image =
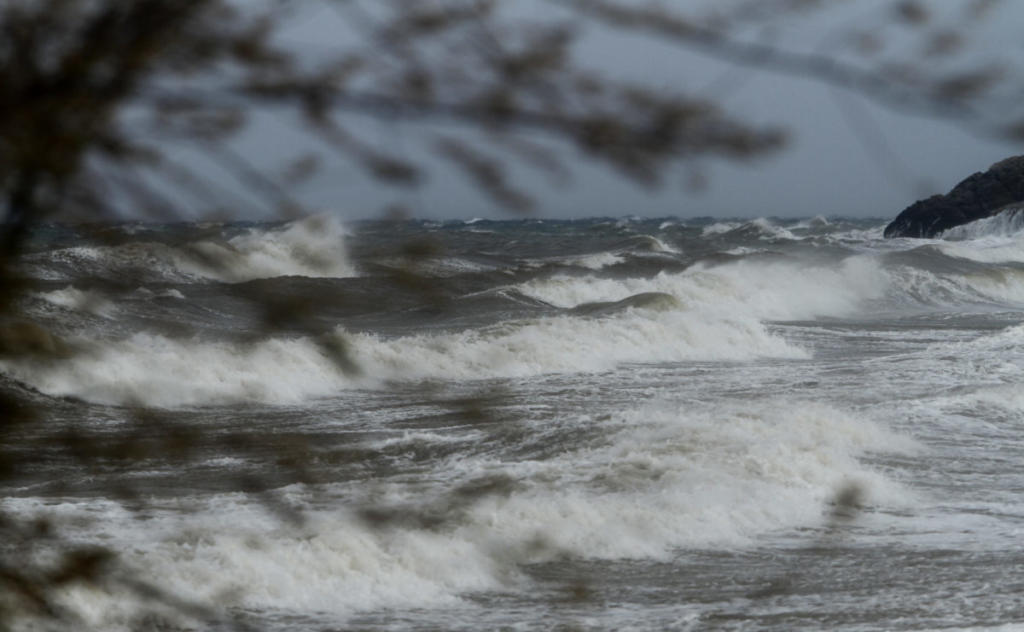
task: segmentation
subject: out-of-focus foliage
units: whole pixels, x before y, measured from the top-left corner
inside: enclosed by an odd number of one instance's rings
[[[59,339],[19,317],[15,305],[26,284],[17,271],[17,258],[31,227],[47,220],[103,222],[127,216],[172,219],[223,210],[231,186],[257,191],[283,217],[302,211],[292,188],[341,156],[384,186],[415,187],[425,182],[437,161],[448,164],[499,205],[514,211],[529,211],[535,199],[513,176],[514,167],[528,167],[566,179],[580,156],[644,186],[656,186],[676,167],[715,157],[742,159],[778,149],[784,141],[782,130],[751,125],[730,115],[711,97],[600,71],[579,54],[582,45],[614,32],[615,41],[667,42],[686,54],[697,54],[750,69],[803,76],[845,88],[887,105],[947,118],[973,131],[1015,138],[1024,136],[1022,81],[1005,58],[991,58],[976,48],[975,34],[998,17],[1001,3],[992,1],[875,3],[872,20],[847,21],[850,3],[821,0],[744,0],[701,3],[631,2],[624,0],[267,0],[6,0],[0,4],[0,180],[4,209],[0,240],[0,354],[31,354],[56,363],[69,351]],[[71,583],[115,585],[146,602],[162,603],[199,618],[213,616],[203,608],[161,593],[152,582],[121,570],[114,551],[64,541],[55,524],[0,513],[0,629],[22,616],[71,627],[75,614],[62,611],[51,596]],[[9,387],[0,398],[0,483],[10,482],[42,452],[60,454],[103,476],[157,458],[186,463],[198,446],[248,456],[265,449],[243,433],[210,439],[197,428],[165,422],[153,411],[138,409],[133,424],[112,438],[70,429],[53,435],[30,430],[48,421],[27,394]],[[291,123],[309,148],[277,172],[254,162],[237,150],[235,139],[261,132],[256,123],[266,110]],[[508,480],[492,480],[453,490],[449,498],[425,508],[366,508],[361,515],[370,523],[438,525],[482,495],[507,493]],[[238,480],[237,489],[265,494],[267,506],[289,522],[302,518],[268,491],[281,482],[316,482],[302,466],[307,445],[283,441],[274,447],[281,480]],[[428,132],[420,150],[405,155],[367,139],[359,127],[366,118],[419,121]],[[332,11],[341,27],[335,41],[306,46],[285,34],[299,15],[321,9]],[[268,330],[310,333],[307,304],[253,302]],[[417,262],[432,255],[432,244],[410,244],[400,253],[410,264],[392,280],[416,289],[440,309],[445,302],[416,271]],[[824,21],[830,46],[789,46],[772,35],[791,21]],[[348,372],[358,371],[339,338],[323,338],[324,352]],[[199,154],[235,181],[217,182],[201,166],[178,159],[185,149]],[[457,406],[456,414],[487,416],[491,400]],[[111,496],[140,503],[129,486],[112,485]],[[855,501],[852,491],[838,500],[834,524]],[[571,588],[574,598],[585,599],[586,586]]]
[[[323,151],[339,152],[383,185],[415,187],[427,180],[430,153],[453,167],[502,207],[529,210],[534,200],[511,175],[510,164],[519,163],[548,172],[569,173],[576,155],[607,165],[626,178],[648,185],[658,183],[673,166],[719,156],[744,159],[782,146],[782,130],[749,125],[722,110],[711,95],[693,94],[657,79],[603,71],[579,52],[605,38],[617,47],[659,39],[686,52],[759,70],[799,75],[843,87],[892,106],[945,117],[979,132],[1014,135],[1024,123],[1024,110],[1017,99],[1022,79],[1013,73],[1014,50],[997,56],[973,39],[999,17],[999,2],[873,2],[869,19],[841,2],[780,0],[674,4],[594,0],[453,0],[424,2],[343,0],[227,2],[223,0],[144,0],[129,3],[74,0],[10,0],[0,10],[0,164],[13,242],[23,209],[60,210],[64,217],[109,219],[126,213],[176,216],[198,199],[208,212],[225,205],[203,168],[177,159],[176,148],[189,146],[287,213],[298,209],[288,187],[327,165]],[[260,130],[252,122],[264,110],[283,120],[292,111],[296,136],[304,135],[309,149],[276,173],[240,154],[229,139]],[[398,153],[359,130],[367,116],[384,120],[414,120],[435,126],[421,151]],[[301,20],[326,10],[338,21],[337,35],[302,42]],[[793,24],[801,25],[795,42],[784,38]]]

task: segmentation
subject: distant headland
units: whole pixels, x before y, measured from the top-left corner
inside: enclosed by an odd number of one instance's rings
[[[959,183],[947,194],[934,196],[916,202],[901,212],[884,230],[884,237],[908,237],[927,238],[936,237],[944,231],[957,226],[996,215],[1005,210],[1020,207],[1024,202],[1024,156],[1014,156],[995,163],[987,171],[975,173]]]

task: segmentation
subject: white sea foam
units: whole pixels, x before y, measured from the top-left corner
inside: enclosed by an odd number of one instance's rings
[[[117,246],[73,247],[47,253],[47,258],[76,266],[85,265],[99,276],[118,275],[121,270],[131,270],[133,275],[152,281],[186,281],[202,278],[230,282],[286,276],[329,277],[349,277],[359,275],[349,260],[344,242],[345,230],[341,222],[330,216],[314,216],[291,222],[275,229],[253,228],[227,240],[203,240],[177,247],[155,242],[133,242]]]
[[[215,497],[204,506],[198,503],[185,513],[155,509],[145,523],[133,523],[131,514],[114,503],[99,501],[40,504],[33,501],[14,503],[21,515],[42,514],[80,524],[101,514],[105,521],[81,529],[77,538],[116,543],[124,565],[176,599],[212,607],[215,612],[225,607],[292,612],[309,616],[320,612],[341,615],[382,607],[434,607],[457,603],[461,593],[504,586],[495,559],[454,535],[415,530],[385,531],[372,528],[347,511],[310,513],[305,526],[290,528],[244,497],[232,494]],[[104,630],[137,629],[137,615],[149,604],[114,584],[106,588],[71,586],[54,596],[83,620],[81,629]],[[188,625],[187,616],[171,606],[165,609],[170,618]]]
[[[740,256],[762,253],[769,252],[765,250],[757,249],[744,246],[739,246],[723,251],[723,254],[729,255]]]
[[[185,300],[185,296],[181,291],[172,288],[161,290],[157,292],[141,285],[131,292],[127,297],[136,300],[169,299]]]
[[[985,263],[1024,262],[1024,209],[1007,211],[997,215],[958,226],[943,232],[940,239],[934,241],[934,246],[944,253],[954,257]]]
[[[160,291],[153,294],[153,298],[167,298],[180,300],[184,300],[185,297],[179,290],[171,288]]]
[[[624,262],[624,257],[620,254],[609,252],[602,252],[588,255],[584,255],[567,259],[565,262],[570,265],[587,268],[587,269],[598,270],[609,266],[618,264]]]
[[[692,360],[723,361],[747,360],[759,357],[805,358],[808,354],[766,331],[763,325],[752,319],[736,318],[709,320],[700,315],[678,310],[627,309],[623,313],[600,319],[557,317],[519,323],[509,323],[478,331],[467,331],[455,334],[411,336],[390,341],[361,335],[352,337],[355,360],[371,375],[395,379],[423,378],[471,379],[475,377],[523,377],[556,372],[594,372],[608,370],[622,363],[653,363]]]
[[[1001,310],[1024,305],[1024,271],[1013,267],[991,267],[971,273],[956,273],[938,272],[918,267],[898,266],[888,270],[894,287],[890,297],[897,302],[909,302],[933,307],[984,306]],[[971,256],[977,256],[980,251],[974,249]],[[1020,254],[1024,262],[1024,249]]]
[[[788,320],[827,316],[841,316],[855,313],[868,300],[883,297],[889,286],[889,277],[874,258],[863,256],[849,257],[837,266],[812,266],[786,262],[773,263],[742,261],[714,267],[694,266],[680,273],[662,273],[650,278],[610,279],[606,278],[559,276],[527,282],[518,287],[522,293],[560,307],[573,307],[580,304],[604,301],[617,301],[643,292],[662,292],[676,297],[687,309],[704,314],[707,320],[723,318],[747,318],[763,320]]]
[[[386,449],[398,446],[415,446],[427,444],[457,444],[485,440],[487,435],[477,431],[473,431],[457,433],[453,432],[405,431],[400,435],[387,438],[371,444],[373,449]]]
[[[722,234],[734,230],[740,226],[740,222],[717,222],[706,226],[702,230],[702,236],[706,237],[708,236]]]
[[[763,535],[798,526],[821,526],[827,522],[828,502],[841,486],[859,485],[865,507],[905,507],[916,502],[902,487],[857,460],[865,452],[913,452],[916,445],[869,420],[831,407],[803,401],[761,400],[714,410],[661,402],[607,415],[601,422],[584,416],[570,422],[584,427],[601,425],[609,440],[599,447],[580,446],[545,461],[502,460],[481,456],[442,465],[431,476],[381,481],[355,488],[339,484],[325,491],[347,499],[344,506],[310,508],[303,527],[283,526],[255,501],[237,493],[196,500],[190,512],[154,508],[146,521],[135,520],[114,501],[6,499],[3,509],[25,516],[43,513],[76,531],[75,540],[116,542],[125,562],[175,596],[266,613],[327,613],[335,618],[370,609],[433,607],[457,604],[465,593],[523,586],[520,565],[568,557],[588,559],[668,559],[677,548],[747,547]],[[69,588],[61,598],[97,629],[114,629],[128,624],[138,602],[109,588]],[[423,506],[437,508],[448,520],[427,529],[411,520],[379,525],[362,520],[352,507],[361,504],[411,517]],[[451,490],[469,482],[497,477],[512,483],[505,491],[482,496],[467,505],[445,509]],[[306,491],[297,486],[281,491],[290,502],[304,504]]]
[[[1024,209],[1009,209],[996,215],[957,226],[942,232],[941,238],[949,240],[973,240],[988,237],[1004,237],[1018,235],[1024,230]]]
[[[152,334],[137,334],[121,341],[97,342],[75,341],[82,348],[75,355],[58,363],[6,360],[0,363],[4,372],[50,395],[76,397],[89,401],[113,404],[145,404],[169,408],[205,404],[252,402],[297,403],[310,396],[325,396],[351,383],[313,341],[306,339],[285,340],[273,339],[250,345],[183,340],[179,341]]]
[[[1014,407],[1024,404],[1024,399],[1015,396],[1024,380],[1024,326],[1019,325],[985,335],[970,334],[951,335],[947,328],[921,333],[917,342],[901,343],[899,335],[885,344],[890,349],[899,349],[899,362],[882,361],[875,370],[885,376],[870,388],[888,409],[890,400],[908,399],[907,414],[927,424],[950,424],[954,429],[963,424],[960,414],[976,415],[983,409],[998,409],[1019,416],[1021,411]]]
[[[864,253],[830,264],[788,260],[741,260],[713,266],[699,264],[680,272],[662,272],[652,277],[612,278],[559,275],[535,279],[516,287],[523,294],[556,306],[568,308],[587,303],[617,301],[644,292],[660,292],[675,296],[687,309],[701,312],[708,318],[741,315],[745,317],[771,321],[856,316],[874,312],[882,303],[892,309],[995,305],[1024,305],[1024,271],[1008,267],[965,274],[938,272],[915,266],[892,264],[876,253]],[[973,258],[985,260],[985,251],[968,244],[949,244],[941,247],[966,249]],[[732,254],[753,254],[749,248],[739,247],[727,251]],[[1024,244],[1024,240],[1017,247],[1024,262]]]
[[[35,296],[51,304],[68,309],[86,312],[107,318],[112,318],[116,311],[115,307],[108,299],[98,292],[78,289],[71,285],[61,289],[48,292],[35,293]]]
[[[1019,419],[1024,413],[1024,391],[1022,391],[1019,383],[1015,384],[981,388],[967,394],[952,396],[938,402],[941,406],[949,408],[967,410],[975,413],[993,409],[998,409]]]
[[[591,303],[620,301],[644,293],[665,293],[677,299],[679,306],[658,310],[626,305],[599,318],[569,315],[505,323],[482,329],[389,338],[340,332],[353,362],[362,370],[360,375],[343,373],[318,341],[308,338],[277,338],[246,344],[172,339],[147,333],[103,343],[71,340],[81,351],[57,364],[10,358],[0,361],[0,370],[48,394],[114,404],[142,403],[170,408],[248,402],[291,405],[313,398],[330,397],[350,388],[374,388],[389,381],[450,380],[529,377],[552,373],[603,372],[628,363],[665,363],[695,361],[742,361],[763,357],[807,359],[807,352],[766,329],[764,321],[808,319],[825,316],[841,317],[859,314],[875,300],[921,283],[882,269],[877,258],[855,255],[834,266],[797,265],[793,262],[737,262],[711,267],[696,266],[679,273],[662,273],[650,278],[617,279],[559,276],[531,281],[516,288],[528,297],[566,308]],[[943,290],[921,285],[929,301],[940,297]],[[963,301],[963,293],[947,296],[950,302]]]
[[[828,242],[840,244],[848,248],[852,248],[859,251],[884,251],[892,249],[903,249],[907,243],[897,239],[884,239],[884,230],[888,223],[884,222],[870,228],[856,228],[852,227],[846,230],[831,230],[819,237]]]
[[[552,263],[598,270],[625,262],[627,255],[640,256],[647,254],[658,256],[666,254],[679,254],[678,250],[669,246],[659,239],[649,235],[635,235],[624,241],[621,247],[613,250],[579,255],[552,257],[541,259],[528,260],[525,265],[534,268]]]
[[[764,240],[784,239],[789,240],[797,240],[801,239],[785,228],[780,226],[765,218],[757,218],[746,222],[717,222],[703,228],[702,235],[707,236],[719,235],[736,231],[741,231],[754,233]]]
[[[955,341],[936,343],[923,350],[926,356],[957,359],[961,374],[953,378],[989,378],[1004,381],[1011,380],[1016,381],[1024,376],[1024,325],[1015,325],[991,334],[983,335],[968,341]]]
[[[503,518],[495,523],[500,531],[521,534],[543,524],[543,534],[556,551],[584,557],[663,557],[676,547],[714,547],[743,545],[767,531],[820,521],[825,502],[842,484],[857,483],[866,487],[870,504],[904,503],[910,499],[901,488],[858,463],[855,457],[867,450],[916,451],[916,444],[862,418],[814,403],[770,400],[747,406],[720,406],[706,410],[694,405],[654,404],[613,416],[608,423],[622,426],[605,447],[583,449],[549,461],[508,464],[514,478],[533,481],[528,491],[482,504],[480,515],[499,511]]]
[[[954,257],[985,263],[1024,262],[1024,235],[1016,237],[987,237],[961,242],[936,242],[936,247],[944,253]]]
[[[526,377],[559,372],[597,372],[610,370],[623,363],[650,363],[694,360],[737,361],[760,357],[807,358],[807,353],[766,330],[757,320],[739,315],[709,315],[685,310],[628,309],[609,318],[556,317],[498,325],[487,329],[386,339],[368,334],[340,333],[361,375],[343,373],[319,344],[310,338],[272,339],[250,344],[171,339],[151,334],[138,334],[124,340],[99,343],[79,341],[84,350],[56,364],[26,359],[0,360],[2,371],[48,394],[114,404],[142,403],[166,407],[243,402],[282,404],[300,403],[310,397],[327,397],[347,388],[376,386],[387,380],[459,380],[498,377]]]
[[[140,280],[157,282],[166,280],[177,281],[190,280],[189,276],[176,267],[175,260],[181,255],[179,251],[168,245],[152,242],[133,242],[117,246],[79,246],[60,249],[45,253],[46,262],[52,262],[75,269],[77,273],[87,271],[97,277],[121,276],[125,270],[131,271],[132,276]],[[50,270],[43,264],[38,273],[40,277],[50,279],[66,278],[65,274],[56,270]],[[29,259],[38,259],[41,255],[30,255]]]
[[[765,218],[757,218],[743,226],[753,228],[761,232],[762,238],[775,239],[798,240],[800,239],[789,230],[776,224]]]
[[[193,244],[194,253],[176,256],[174,263],[179,270],[197,276],[232,282],[281,276],[344,277],[358,276],[348,257],[344,243],[345,231],[340,221],[331,216],[321,215],[292,222],[277,230],[252,229],[225,242],[204,241]]]
[[[638,250],[659,253],[678,253],[678,250],[667,244],[659,238],[649,235],[639,235],[632,238],[630,241],[633,242],[631,250]]]
[[[965,279],[972,291],[980,294],[989,300],[1000,305],[1002,309],[1009,307],[1019,307],[1024,305],[1024,271],[1017,269],[1005,268],[990,274],[969,276]],[[1021,261],[1024,261],[1024,248],[1020,248]]]
[[[814,228],[822,228],[830,226],[832,224],[828,219],[821,215],[817,215],[817,216],[800,221],[794,226],[797,228],[807,229]]]

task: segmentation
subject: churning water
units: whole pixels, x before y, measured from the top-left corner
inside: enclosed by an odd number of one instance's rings
[[[159,416],[161,433],[184,425],[199,434],[187,460],[157,454],[124,469],[45,458],[5,489],[5,511],[55,518],[73,540],[114,547],[125,565],[183,600],[196,601],[265,630],[593,629],[612,630],[848,630],[1011,629],[1024,620],[1024,318],[1024,237],[1017,222],[969,226],[943,240],[882,240],[880,220],[731,221],[604,219],[339,224],[322,217],[275,225],[127,225],[95,233],[52,227],[38,234],[22,265],[34,282],[23,308],[68,344],[64,359],[0,359],[4,385],[34,399],[56,426],[115,436],[144,410]],[[135,599],[114,589],[75,587],[60,598],[88,624],[103,630],[134,625]],[[247,450],[223,450],[222,436],[245,437]],[[218,627],[183,617],[183,629]],[[281,457],[297,454],[304,462],[284,468]],[[133,488],[131,500],[111,490]]]

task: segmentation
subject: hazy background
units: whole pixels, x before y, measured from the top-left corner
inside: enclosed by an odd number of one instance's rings
[[[863,95],[816,81],[758,69],[739,67],[647,37],[625,35],[587,24],[583,44],[576,49],[577,59],[593,69],[689,95],[704,95],[744,121],[781,127],[788,135],[784,149],[741,163],[706,157],[680,167],[658,187],[648,190],[589,163],[569,148],[560,150],[575,170],[570,178],[512,166],[512,175],[534,193],[537,203],[533,216],[556,218],[612,215],[749,217],[760,216],[854,216],[891,217],[919,198],[947,191],[963,178],[1023,149],[1021,145],[961,128],[956,123],[878,105]],[[349,219],[377,217],[388,207],[400,207],[411,215],[431,218],[510,217],[453,170],[440,164],[420,147],[433,128],[422,124],[368,118],[348,124],[388,151],[417,158],[431,167],[426,182],[412,191],[382,187],[356,166],[336,160],[300,188],[299,197],[313,207]],[[894,23],[891,10],[896,3],[867,0],[811,14],[809,18],[771,20],[740,36],[792,50],[834,54],[831,39],[858,28],[878,36],[884,43],[881,55],[919,44],[915,29]],[[964,32],[965,59],[999,59],[1012,66],[1023,67],[1024,45],[1017,36],[1024,21],[1024,3],[1003,5],[995,18]],[[319,6],[296,16],[282,37],[311,56],[352,36],[341,13]],[[285,127],[271,113],[253,121],[251,134],[241,141],[244,153],[256,161],[282,157],[292,144]],[[957,28],[959,16],[940,12],[949,5],[930,3],[932,29]],[[525,0],[514,8],[540,20],[555,14],[549,5]]]

